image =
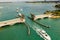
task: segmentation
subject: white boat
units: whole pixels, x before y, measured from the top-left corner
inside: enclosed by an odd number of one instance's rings
[[[20,11],[23,11],[23,9],[20,9]]]
[[[22,16],[22,14],[20,13],[17,15]]]
[[[36,29],[37,34],[43,38],[45,40],[51,40],[50,36],[43,30],[41,29]]]

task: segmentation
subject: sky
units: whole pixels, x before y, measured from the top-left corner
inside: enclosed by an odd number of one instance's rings
[[[0,2],[9,2],[14,1],[12,2],[17,1],[45,1],[43,0],[0,0]],[[46,0],[49,1],[59,1],[57,0]]]

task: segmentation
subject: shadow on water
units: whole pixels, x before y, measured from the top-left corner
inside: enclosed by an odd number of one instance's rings
[[[16,25],[20,25],[24,23],[17,23],[13,25],[8,25],[0,27],[0,31],[3,30],[14,27]]]
[[[0,27],[0,31],[6,29],[10,27],[11,26],[8,25]]]
[[[50,19],[53,21],[60,21],[60,18],[56,18],[58,19]]]
[[[49,28],[51,27],[47,25],[45,25],[43,24],[33,20],[29,17],[28,18],[37,24],[44,27]]]

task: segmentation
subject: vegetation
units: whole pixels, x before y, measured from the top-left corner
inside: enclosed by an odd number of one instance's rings
[[[57,8],[60,8],[60,4],[58,4],[54,6]]]
[[[54,10],[52,11],[47,11],[43,14],[51,14],[55,16],[60,16],[60,10]]]
[[[56,10],[54,11],[51,12],[56,16],[60,16],[60,10]]]
[[[26,3],[60,3],[59,1],[48,1],[44,0],[46,1],[26,1]]]

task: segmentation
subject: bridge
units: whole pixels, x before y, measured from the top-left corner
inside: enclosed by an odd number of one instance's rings
[[[25,19],[20,18],[17,18],[13,19],[0,22],[0,27],[2,27],[8,25],[13,25],[17,23],[24,23],[25,21]]]
[[[46,18],[46,17],[49,18],[53,16],[50,15],[43,14],[41,15],[35,15],[34,20]]]

